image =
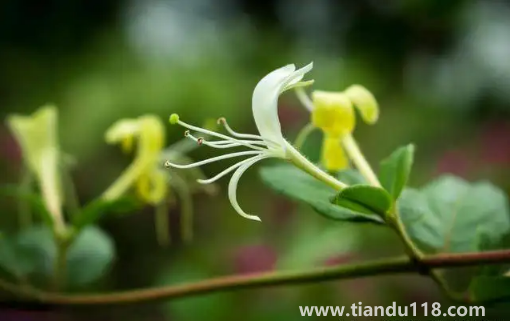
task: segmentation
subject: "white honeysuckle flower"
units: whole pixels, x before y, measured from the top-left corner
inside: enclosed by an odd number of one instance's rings
[[[279,96],[285,91],[296,87],[310,85],[313,81],[302,81],[305,74],[313,68],[313,62],[300,69],[296,70],[296,65],[290,64],[273,71],[264,77],[255,87],[252,98],[252,111],[255,122],[260,135],[238,133],[231,129],[224,118],[219,118],[218,123],[223,125],[230,136],[190,125],[180,120],[178,114],[171,114],[170,119],[170,124],[178,124],[188,129],[185,134],[189,138],[194,140],[199,144],[221,149],[232,148],[242,146],[247,147],[247,151],[234,152],[186,165],[175,164],[168,161],[164,164],[168,167],[183,168],[191,168],[226,159],[245,156],[249,157],[233,165],[211,178],[198,181],[203,184],[212,183],[235,170],[229,183],[228,190],[229,200],[236,211],[242,216],[249,219],[260,221],[258,216],[248,214],[242,210],[238,203],[236,195],[237,187],[240,178],[247,169],[258,161],[268,158],[278,158],[287,160],[311,175],[323,181],[337,190],[343,189],[346,185],[322,171],[297,151],[283,136],[277,110]],[[191,135],[190,130],[202,133],[220,139],[213,141],[208,141],[202,138]]]

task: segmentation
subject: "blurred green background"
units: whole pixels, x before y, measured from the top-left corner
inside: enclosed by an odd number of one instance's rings
[[[79,160],[73,174],[82,203],[98,196],[132,159],[104,142],[104,131],[117,119],[153,113],[165,120],[175,111],[188,123],[202,124],[205,119],[225,116],[234,129],[244,132],[256,132],[251,113],[251,93],[258,80],[270,71],[292,62],[301,66],[313,60],[315,66],[308,78],[315,79],[314,89],[339,90],[358,82],[372,91],[380,103],[381,117],[376,126],[358,125],[355,134],[371,163],[376,163],[400,145],[414,142],[418,147],[410,185],[418,186],[442,173],[453,173],[470,180],[488,179],[510,192],[510,3],[503,1],[352,0],[348,1],[284,0],[274,1],[196,0],[176,1],[154,0],[43,0],[4,0],[0,5],[0,100],[2,120],[10,113],[30,113],[47,102],[58,104],[60,116],[59,129],[62,149]],[[398,239],[383,228],[328,221],[309,208],[277,195],[261,183],[255,167],[242,177],[238,199],[244,209],[263,218],[261,224],[241,218],[231,207],[226,196],[227,178],[221,180],[219,196],[195,195],[195,239],[190,245],[179,242],[178,207],[171,211],[172,246],[165,248],[158,247],[154,233],[152,208],[122,216],[103,217],[100,227],[112,236],[116,251],[115,262],[102,280],[82,291],[113,291],[198,280],[215,276],[278,269],[287,270],[382,257],[403,252]],[[97,320],[299,320],[299,305],[349,305],[361,301],[365,306],[433,302],[449,303],[430,280],[410,276],[384,277],[343,282],[231,292],[169,302],[120,307],[28,312],[5,310],[5,317],[24,317],[28,319]],[[20,176],[20,154],[4,123],[0,128],[0,183],[16,183]],[[309,116],[290,92],[280,98],[280,117],[286,136],[293,140]],[[16,213],[12,200],[5,199],[0,202],[2,224],[15,227]],[[317,159],[321,137],[315,134],[305,146],[310,158]],[[182,128],[168,125],[168,143],[182,139]],[[210,156],[218,152],[202,146],[190,154],[195,160]],[[206,174],[213,175],[225,167],[220,163],[205,167]]]

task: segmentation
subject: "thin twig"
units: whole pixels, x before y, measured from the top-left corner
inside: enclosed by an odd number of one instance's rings
[[[420,266],[417,265],[415,260],[405,257],[401,257],[379,260],[371,262],[318,268],[306,271],[296,272],[283,272],[257,273],[246,275],[238,275],[215,278],[188,284],[165,286],[157,288],[136,290],[122,292],[101,294],[69,294],[39,291],[41,290],[23,288],[0,279],[0,288],[26,300],[58,305],[104,305],[138,303],[184,297],[231,290],[269,286],[293,285],[334,280],[351,279],[379,275],[419,272],[422,265],[431,268],[448,268],[489,264],[500,264],[510,262],[510,250],[495,251],[455,254],[442,254],[425,257],[420,261]]]

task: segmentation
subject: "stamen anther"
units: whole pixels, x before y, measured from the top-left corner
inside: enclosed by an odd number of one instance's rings
[[[202,144],[204,140],[205,139],[201,137],[200,136],[197,140],[198,145],[202,145]]]

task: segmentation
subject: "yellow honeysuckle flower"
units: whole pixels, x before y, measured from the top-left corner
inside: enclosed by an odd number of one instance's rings
[[[184,155],[198,146],[187,139],[185,139],[165,148],[165,136],[163,124],[157,116],[146,115],[135,119],[122,119],[113,124],[107,131],[105,137],[109,144],[119,143],[124,152],[132,152],[136,142],[136,155],[134,161],[103,195],[105,200],[113,200],[125,194],[129,189],[133,188],[139,198],[146,203],[155,206],[155,216],[156,234],[160,245],[168,245],[170,242],[168,210],[168,204],[177,200],[173,197],[178,196],[181,206],[181,236],[184,241],[191,241],[193,237],[193,214],[192,193],[197,192],[197,184],[195,180],[204,178],[204,174],[198,169],[189,173],[190,175],[186,176],[167,170],[162,166],[166,160],[170,159],[187,163],[194,162],[188,157]],[[212,194],[215,189],[200,188]],[[210,122],[205,126],[211,126]],[[190,184],[191,179],[194,184]]]
[[[34,174],[36,178],[47,209],[52,216],[55,228],[60,231],[64,226],[61,207],[63,202],[62,197],[58,167],[60,156],[57,133],[57,121],[58,115],[56,107],[51,105],[45,105],[29,116],[15,115],[8,116],[7,120],[7,124],[21,148],[24,161],[29,170]]]
[[[111,144],[120,143],[124,152],[131,152],[136,141],[137,145],[136,158],[132,163],[125,171],[111,186],[103,195],[104,198],[111,200],[119,197],[132,187],[135,187],[137,194],[143,201],[153,205],[160,203],[164,198],[168,192],[167,177],[166,173],[160,168],[159,159],[165,143],[164,127],[158,116],[146,115],[135,119],[122,119],[113,124],[107,131],[105,137],[107,143]]]
[[[372,124],[378,121],[379,114],[379,110],[377,102],[372,94],[365,88],[359,85],[353,85],[342,92],[336,92],[316,91],[312,92],[311,100],[300,92],[300,99],[311,112],[311,122],[313,126],[322,130],[324,134],[324,138],[322,150],[322,162],[328,171],[338,171],[349,167],[349,160],[342,146],[342,142],[346,137],[350,137],[355,128],[356,122],[355,109],[356,107],[365,123]]]

